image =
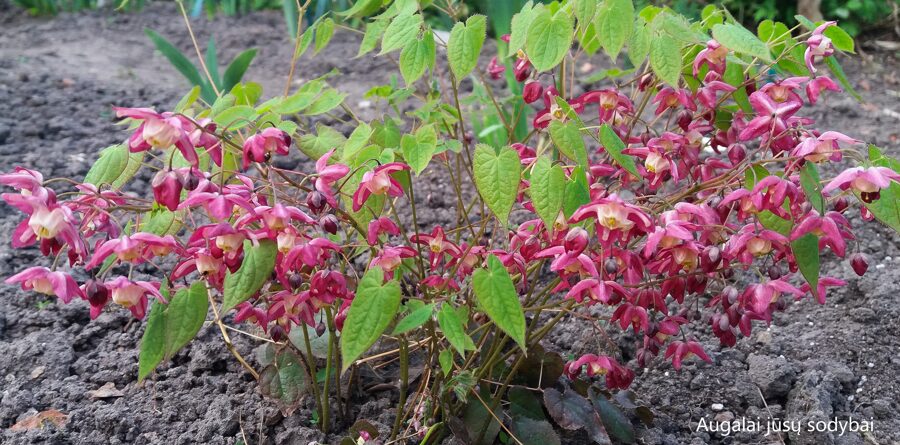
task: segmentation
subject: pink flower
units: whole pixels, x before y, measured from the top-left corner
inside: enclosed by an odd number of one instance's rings
[[[788,239],[782,235],[774,231],[766,229],[758,230],[757,225],[750,223],[741,228],[739,232],[733,235],[726,244],[724,250],[725,256],[728,258],[736,259],[746,265],[752,264],[754,258],[766,255],[775,250],[782,252],[785,250],[788,243]]]
[[[710,70],[719,74],[724,74],[726,63],[726,57],[729,51],[715,40],[709,40],[705,48],[698,53],[693,62],[693,73],[696,77],[700,68],[704,64],[708,66]]]
[[[530,80],[525,82],[522,95],[524,101],[529,104],[534,102],[541,98],[543,92],[543,88],[542,84],[538,81],[534,80]]]
[[[198,157],[188,132],[194,130],[195,125],[182,116],[178,116],[170,112],[160,113],[148,108],[124,108],[114,107],[117,117],[133,119],[143,121],[128,141],[129,149],[132,153],[150,150],[151,148],[166,149],[174,145],[192,166],[198,166]]]
[[[819,278],[816,290],[815,296],[819,304],[825,304],[826,298],[826,287],[841,287],[847,285],[846,281],[831,277],[823,276]],[[800,289],[803,293],[810,292],[811,294],[811,287],[808,283],[804,283]]]
[[[269,160],[273,152],[277,154],[284,155],[289,154],[289,149],[291,142],[291,138],[286,132],[274,127],[269,127],[258,133],[253,135],[246,139],[243,145],[243,151],[242,170],[246,170],[251,162],[263,163]]]
[[[364,174],[358,188],[353,196],[353,211],[358,212],[371,195],[375,195],[402,196],[403,190],[399,182],[390,175],[393,173],[410,170],[410,166],[397,162],[377,166],[373,171],[369,171]]]
[[[493,57],[490,61],[488,66],[487,71],[491,78],[496,80],[501,78],[506,69],[506,65],[502,65],[497,62],[497,57]]]
[[[635,333],[646,332],[649,326],[649,321],[646,308],[637,305],[630,302],[624,302],[615,310],[610,320],[611,323],[618,321],[620,327],[624,332],[628,327],[630,325]]]
[[[838,92],[843,90],[829,78],[826,76],[819,76],[807,82],[806,89],[807,96],[811,104],[815,104],[818,100],[819,95],[822,90],[826,90]]]
[[[625,389],[633,382],[634,375],[632,371],[622,366],[613,358],[606,356],[599,356],[592,354],[587,354],[574,361],[567,363],[564,369],[566,376],[573,380],[578,377],[586,365],[588,377],[593,377],[599,375],[606,375],[606,380],[607,388],[612,389]]]
[[[16,167],[12,173],[9,173],[0,175],[0,184],[8,186],[29,194],[33,194],[35,189],[43,187],[43,175],[39,172],[21,167]]]
[[[748,123],[746,127],[739,133],[739,139],[743,141],[752,139],[768,133],[778,135],[787,130],[788,126],[789,120],[802,106],[802,104],[794,101],[787,101],[780,103],[776,102],[768,95],[762,91],[758,91],[751,94],[749,100],[751,104],[756,112],[756,117]]]
[[[417,252],[413,249],[407,246],[385,246],[378,255],[373,258],[368,267],[380,267],[387,273],[392,274],[395,269],[400,266],[403,258],[411,258],[416,256]]]
[[[152,178],[151,185],[155,201],[171,211],[175,211],[180,203],[182,188],[182,178],[177,171],[165,169],[160,171]]]
[[[807,67],[811,73],[817,73],[814,64],[816,57],[828,57],[835,52],[831,39],[824,35],[825,29],[836,24],[836,21],[829,21],[817,26],[806,43],[807,47],[805,51],[804,58]]]
[[[121,261],[136,264],[141,264],[156,256],[163,256],[180,248],[178,242],[170,234],[163,237],[150,233],[139,232],[132,235],[127,235],[106,241],[97,247],[91,260],[85,265],[85,269],[89,270],[100,265],[109,255],[115,255]]]
[[[44,267],[30,267],[19,273],[6,279],[4,283],[11,284],[20,283],[22,289],[28,291],[32,290],[47,295],[54,295],[61,299],[66,304],[70,302],[73,297],[77,296],[81,298],[85,297],[83,293],[76,282],[69,274],[57,271],[52,271]]]
[[[852,237],[849,232],[849,224],[845,218],[840,213],[832,211],[826,213],[824,217],[820,216],[817,211],[812,210],[800,220],[800,222],[792,229],[789,240],[793,241],[809,233],[815,234],[819,239],[820,248],[828,245],[838,256],[843,257],[846,251],[846,245],[844,239]]]
[[[316,168],[317,174],[315,182],[315,187],[325,198],[329,205],[334,208],[338,207],[331,185],[348,174],[350,170],[348,166],[341,164],[328,165],[328,161],[336,149],[332,149],[319,158],[316,163]]]
[[[689,341],[685,342],[681,341],[673,341],[666,350],[665,357],[672,360],[673,366],[676,370],[680,370],[683,360],[695,356],[709,363],[712,363],[711,359],[704,351],[701,345],[695,341]]]
[[[791,152],[791,156],[802,157],[808,161],[817,163],[829,160],[837,162],[843,158],[840,149],[840,143],[849,144],[857,144],[861,142],[838,132],[832,131],[827,131],[816,137],[808,137],[802,140]]]
[[[698,89],[697,96],[698,100],[701,104],[710,109],[715,109],[718,100],[717,95],[718,92],[724,92],[729,93],[735,91],[735,87],[719,80],[715,80],[713,81],[706,82]]]
[[[380,217],[373,220],[369,223],[367,230],[367,241],[370,246],[374,246],[378,244],[378,239],[382,233],[386,233],[390,235],[396,236],[400,235],[400,229],[390,218],[384,217]]]
[[[246,321],[257,324],[264,332],[268,332],[268,317],[266,311],[263,310],[254,306],[247,301],[236,306],[238,311],[234,318],[234,322],[238,323]]]
[[[588,305],[600,302],[605,304],[609,302],[612,291],[614,290],[618,292],[622,295],[626,294],[624,287],[614,281],[604,281],[594,278],[587,278],[575,284],[566,295],[566,298],[570,298],[575,299],[579,304],[586,300]]]
[[[304,265],[310,267],[322,266],[330,258],[331,254],[327,252],[328,250],[335,252],[340,250],[340,246],[330,240],[323,238],[314,238],[307,242],[302,243],[294,247],[290,251],[284,258],[283,263],[289,267],[293,268],[299,266],[298,260]]]
[[[747,309],[752,311],[764,319],[769,320],[771,316],[770,306],[778,301],[782,293],[787,293],[792,294],[796,297],[802,296],[805,292],[789,284],[781,279],[777,279],[758,284],[754,284],[747,287],[741,297],[744,304]]]
[[[579,96],[573,101],[577,104],[582,107],[589,104],[597,103],[599,110],[599,118],[601,122],[612,122],[613,118],[617,112],[621,114],[626,114],[634,112],[633,104],[629,98],[615,89],[611,88],[590,91]]]
[[[572,215],[571,222],[576,223],[589,218],[595,218],[596,229],[599,236],[601,244],[608,247],[613,242],[619,239],[628,237],[632,230],[642,233],[648,233],[652,227],[652,222],[649,216],[637,207],[624,202],[616,194],[612,194],[607,197],[598,199],[581,207]]]
[[[889,187],[892,181],[900,181],[900,175],[892,170],[885,167],[874,166],[869,168],[861,167],[855,167],[845,170],[836,177],[822,189],[822,193],[828,193],[835,189],[839,188],[843,190],[851,189],[864,194],[877,194],[881,189]]]
[[[147,295],[155,296],[161,303],[167,303],[165,299],[160,292],[158,283],[152,283],[144,281],[133,281],[123,276],[119,276],[103,284],[111,290],[112,301],[130,310],[135,317],[139,319],[143,319],[146,313],[148,302]]]
[[[454,258],[460,257],[461,253],[459,247],[451,241],[447,240],[444,232],[442,226],[435,226],[430,234],[416,234],[411,237],[412,242],[418,244],[424,244],[428,246],[431,267],[436,267],[438,263],[443,259],[445,254],[449,255]]]
[[[662,114],[665,110],[677,108],[679,104],[685,108],[692,111],[696,111],[696,106],[692,98],[689,90],[683,89],[676,90],[671,87],[662,88],[653,99],[652,102],[658,105],[655,111],[656,115]]]

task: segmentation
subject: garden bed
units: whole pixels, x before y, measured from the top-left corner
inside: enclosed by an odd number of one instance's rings
[[[891,444],[900,438],[900,387],[896,376],[900,374],[900,237],[877,223],[858,228],[860,248],[872,259],[868,274],[859,279],[846,262],[827,256],[821,274],[846,280],[850,285],[831,291],[826,306],[804,299],[776,317],[770,329],[760,325],[734,349],[720,349],[717,340],[704,332],[697,333],[714,363],[688,362],[679,373],[658,358],[653,368],[638,374],[632,388],[638,400],[652,408],[656,418],[650,427],[636,420],[639,444],[782,443],[777,435],[764,436],[768,417],[803,421],[835,418],[874,422],[873,433],[802,433],[782,437],[788,444]],[[0,298],[0,443],[237,443],[335,443],[338,436],[326,437],[310,424],[314,404],[311,400],[286,419],[272,402],[263,399],[252,380],[226,350],[215,328],[207,325],[184,350],[143,384],[137,384],[137,346],[144,327],[126,311],[113,308],[90,323],[87,303],[62,304],[3,285]],[[180,16],[173,5],[154,4],[139,14],[85,13],[48,20],[31,18],[17,10],[0,10],[0,172],[21,165],[41,170],[46,176],[82,177],[101,148],[121,141],[127,135],[114,125],[110,105],[171,107],[189,87],[153,48],[142,32],[149,25],[187,50],[191,48]],[[867,101],[862,106],[848,97],[829,97],[813,109],[813,117],[826,127],[884,147],[888,155],[898,156],[900,64],[892,54],[878,53],[845,62],[846,71]],[[244,79],[261,83],[269,95],[283,90],[291,51],[279,12],[264,12],[242,17],[194,21],[195,32],[205,40],[212,32],[224,61],[250,46],[261,50]],[[366,105],[363,94],[371,87],[388,81],[392,67],[385,59],[355,58],[360,36],[339,31],[326,51],[314,59],[301,59],[297,83],[339,69],[338,88],[350,94],[347,103],[368,118],[380,112]],[[397,391],[378,383],[374,374],[358,394],[352,413],[384,429],[392,423]],[[545,346],[567,356],[597,352],[602,341],[587,324],[575,319],[563,322],[544,341]],[[453,220],[443,206],[448,184],[428,176],[416,193],[432,208],[419,219],[425,230],[437,222]],[[763,432],[738,432],[728,436],[697,431],[699,421],[761,419]],[[8,277],[36,259],[36,251],[9,249],[7,236],[0,251],[0,275]],[[11,425],[52,408],[68,416],[64,425],[13,431]],[[0,204],[0,231],[10,234],[22,216],[5,204]],[[251,358],[256,343],[239,336],[236,347]],[[137,178],[130,188],[143,191],[149,188],[147,178]],[[618,342],[630,359],[633,338]],[[587,443],[585,438],[569,435],[564,443]],[[857,228],[863,222],[854,212],[850,222]]]

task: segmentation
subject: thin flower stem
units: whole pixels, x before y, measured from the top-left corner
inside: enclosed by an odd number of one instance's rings
[[[190,37],[198,58],[200,64],[209,82],[217,97],[222,94],[219,90],[210,73],[203,57],[197,41],[192,29],[189,18],[184,7],[183,2],[179,0],[176,2],[179,6],[180,12],[183,18]]]
[[[215,318],[214,321],[219,328],[226,347],[244,368],[253,376],[255,380],[259,380],[259,374],[243,357],[235,348],[227,331],[224,324],[221,320],[219,312],[215,301],[212,295],[212,291],[209,287],[207,290],[208,299]]]
[[[403,420],[406,398],[408,389],[409,371],[408,348],[408,344],[405,337],[401,335],[399,339],[400,363],[400,386],[399,399],[397,407],[397,412],[391,433],[390,440],[396,439],[398,433]]]

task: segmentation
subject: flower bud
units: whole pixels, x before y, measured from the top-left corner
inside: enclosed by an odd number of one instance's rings
[[[320,227],[327,232],[333,235],[337,233],[338,229],[338,220],[333,214],[329,214],[322,217],[319,222]]]
[[[324,208],[327,202],[325,196],[321,192],[314,190],[307,195],[306,202],[307,205],[310,210],[315,213],[320,213]]]
[[[571,228],[566,235],[564,242],[564,247],[567,253],[578,254],[584,251],[589,241],[589,233],[583,228],[579,227]]]
[[[539,81],[530,80],[525,83],[523,90],[522,96],[524,101],[529,104],[534,102],[541,98],[543,91],[543,87]]]
[[[192,170],[189,170],[187,173],[180,176],[180,181],[182,186],[185,190],[192,191],[196,189],[199,186],[200,180],[199,176],[194,174]]]
[[[868,268],[868,260],[865,254],[861,253],[856,253],[850,256],[850,260],[851,266],[856,274],[859,276],[863,276]]]
[[[618,263],[615,258],[609,257],[604,263],[604,270],[610,275],[615,275],[618,271]]]
[[[872,221],[874,218],[874,214],[866,207],[861,205],[860,210],[860,214],[864,221]]]
[[[302,277],[300,273],[294,272],[289,275],[288,280],[289,285],[295,290],[300,288],[303,283]]]
[[[109,289],[104,285],[92,279],[90,279],[85,283],[84,288],[85,295],[87,299],[92,306],[104,306],[109,301],[110,295]]]
[[[727,301],[729,305],[733,304],[737,301],[739,294],[738,290],[732,286],[727,286],[723,289],[722,294]]]
[[[721,261],[721,249],[717,246],[707,246],[702,250],[700,257],[700,263],[703,271],[709,273],[714,271],[719,265]]]
[[[651,73],[647,73],[640,77],[639,81],[638,82],[638,86],[639,90],[643,92],[644,91],[650,86],[653,80],[653,76]]]
[[[735,144],[729,148],[728,153],[728,157],[734,166],[742,161],[746,158],[746,153],[743,145],[739,144]]]
[[[316,325],[315,330],[317,337],[319,337],[323,336],[326,332],[326,326],[324,322],[321,321]]]
[[[841,196],[834,201],[833,206],[834,211],[841,213],[849,207],[849,205],[848,201],[845,197]]]
[[[693,119],[692,113],[688,110],[682,110],[677,113],[676,118],[676,122],[681,129],[685,131],[688,131],[690,125]]]
[[[180,197],[182,189],[182,184],[178,174],[172,170],[160,170],[154,177],[151,182],[154,198],[158,203],[164,206],[171,211],[176,211],[180,202]]]
[[[768,267],[767,273],[769,277],[773,280],[776,280],[783,276],[783,272],[781,268],[777,265],[772,264],[769,268]]]
[[[729,279],[733,278],[735,273],[733,268],[729,268],[722,271],[721,274],[724,279]]]
[[[276,325],[271,328],[269,332],[270,337],[276,342],[282,342],[286,337],[286,333],[284,329],[281,325]]]

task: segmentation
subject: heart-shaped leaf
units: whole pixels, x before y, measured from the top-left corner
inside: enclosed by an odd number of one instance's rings
[[[395,280],[391,280],[385,283],[383,270],[377,266],[368,270],[359,283],[356,294],[348,311],[341,337],[342,371],[347,369],[358,358],[374,344],[392,321],[400,306],[401,294],[399,283]]]

